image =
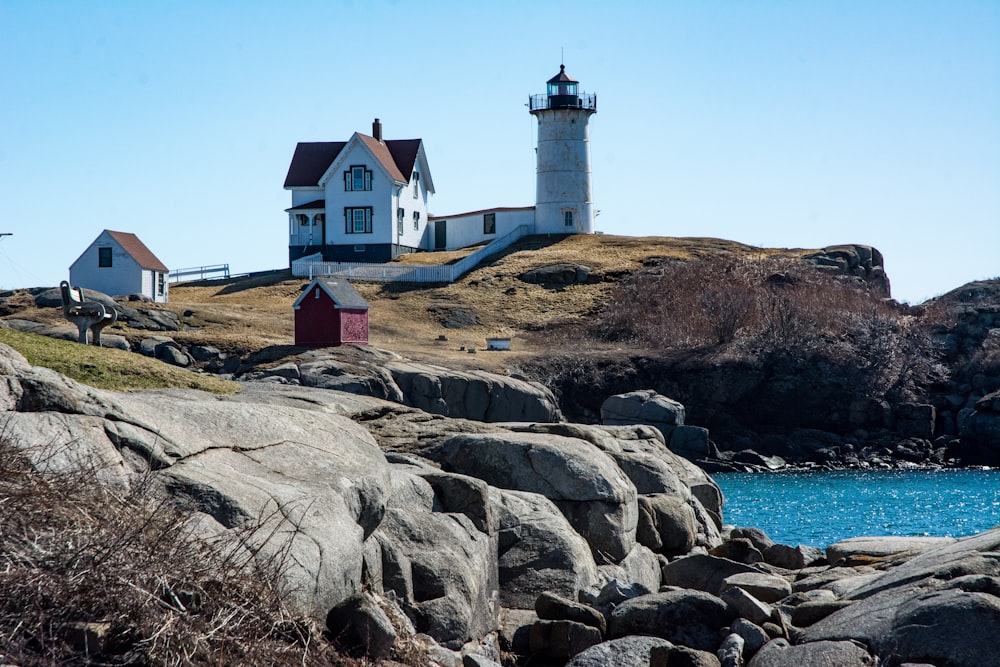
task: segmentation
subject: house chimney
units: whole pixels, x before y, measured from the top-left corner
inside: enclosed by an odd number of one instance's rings
[[[377,118],[375,118],[373,123],[372,130],[372,134],[373,138],[380,142],[382,141],[382,126],[380,120]]]

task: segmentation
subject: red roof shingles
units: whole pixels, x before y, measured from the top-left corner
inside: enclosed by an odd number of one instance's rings
[[[317,186],[321,178],[343,149],[348,142],[300,142],[296,147],[286,178],[284,188]],[[394,180],[405,183],[409,181],[421,143],[420,139],[379,141],[370,136],[358,133],[361,139]]]
[[[124,232],[120,232],[109,230],[105,230],[109,236],[115,240],[136,262],[140,264],[141,268],[165,272],[169,272],[169,270],[143,243],[135,234]]]

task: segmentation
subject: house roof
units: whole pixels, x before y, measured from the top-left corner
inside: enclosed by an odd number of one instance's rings
[[[120,232],[109,230],[104,231],[113,239],[144,269],[169,272],[169,270],[143,243],[135,234],[124,232]]]
[[[293,308],[297,310],[301,302],[311,293],[314,286],[319,286],[334,301],[336,308],[369,309],[370,305],[347,280],[330,278],[315,278],[306,288],[293,304]]]
[[[320,199],[295,206],[284,210],[287,212],[301,210],[318,210],[325,209],[325,199]]]
[[[536,206],[527,206],[525,207],[497,207],[466,212],[450,215],[429,215],[428,220],[439,220],[495,212],[505,212],[526,211],[535,210]]]
[[[284,184],[284,188],[317,186],[321,178],[347,144],[349,142],[299,142],[296,147]],[[393,179],[404,183],[409,182],[421,143],[421,139],[387,140],[380,142],[373,137],[357,133],[361,140],[384,167]]]

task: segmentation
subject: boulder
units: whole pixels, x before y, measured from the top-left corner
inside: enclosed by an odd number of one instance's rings
[[[461,513],[433,511],[435,494],[428,481],[405,471],[394,471],[392,500],[374,536],[381,550],[382,586],[392,591],[418,631],[429,635],[446,647],[455,649],[472,639],[485,636],[497,628],[499,607],[496,561],[496,534],[480,531],[473,520]]]
[[[656,552],[669,556],[685,555],[695,546],[698,534],[695,513],[690,504],[675,496],[663,494],[638,496],[638,518],[636,536],[638,542]]]
[[[590,276],[592,269],[584,265],[570,264],[563,263],[545,266],[527,271],[519,275],[517,279],[530,284],[539,284],[545,286],[561,286],[586,283]]]
[[[679,589],[645,595],[626,601],[613,610],[610,617],[608,631],[610,637],[615,638],[631,635],[647,635],[660,637],[673,643],[704,651],[715,651],[718,644],[717,634],[720,627],[727,626],[736,616],[721,599],[699,591]]]
[[[540,658],[551,658],[565,660],[601,642],[601,634],[599,630],[588,625],[566,620],[539,620],[531,628],[529,640],[529,648],[533,659]]]
[[[954,543],[954,538],[940,537],[874,536],[876,537],[863,537],[849,538],[828,546],[826,552],[827,560],[833,565],[863,557],[869,559],[874,559],[915,555],[922,552],[942,546]]]
[[[541,494],[553,501],[577,532],[586,539],[596,559],[616,561],[625,557],[634,545],[637,518],[635,488],[609,457],[591,444],[577,439],[528,433],[495,433],[451,436],[440,443],[435,455],[445,469],[480,478],[492,486]]]
[[[731,633],[724,638],[716,654],[721,667],[743,667],[744,663],[743,657],[745,645],[745,641],[742,636],[736,633]]]
[[[594,584],[598,578],[597,568],[587,542],[572,527],[551,501],[539,494],[489,488],[490,500],[498,527],[498,570],[501,605],[510,608],[533,608],[538,595],[546,591],[575,600],[578,591]]]
[[[658,428],[684,425],[685,410],[682,404],[659,394],[652,390],[639,390],[609,397],[601,404],[601,415],[602,423],[609,425],[647,424]]]
[[[649,659],[649,667],[722,667],[719,659],[710,652],[696,650],[681,646],[661,646],[651,649]]]
[[[661,638],[650,636],[627,636],[598,644],[578,654],[567,663],[564,667],[635,667],[650,664],[651,651],[674,648],[671,643]]]
[[[390,361],[384,364],[408,404],[430,413],[487,422],[519,421],[524,422],[546,422],[559,421],[560,415],[555,398],[550,391],[540,384],[480,371],[458,371],[421,363],[402,361]]]
[[[681,586],[707,592],[715,595],[724,587],[726,578],[737,574],[752,573],[758,573],[762,571],[749,565],[706,554],[692,554],[669,562],[663,565],[661,569],[663,585]]]
[[[718,592],[720,595],[730,588],[737,587],[752,595],[759,600],[766,603],[774,603],[792,594],[792,588],[790,583],[782,577],[763,573],[738,573],[725,578],[722,587]]]
[[[762,551],[766,563],[785,569],[798,570],[808,567],[825,559],[825,553],[820,548],[800,545],[793,547],[781,544],[775,544]]]
[[[748,667],[801,667],[805,665],[835,665],[839,667],[873,667],[880,662],[861,645],[851,641],[823,641],[800,644],[793,646],[783,639],[776,639],[767,643],[748,663]]]
[[[548,620],[569,620],[596,628],[600,631],[602,635],[606,633],[606,620],[603,614],[591,607],[559,596],[549,592],[543,592],[537,599],[535,603],[535,610],[539,619]]]
[[[382,660],[389,656],[397,635],[388,616],[368,593],[359,593],[348,598],[331,609],[327,616],[326,625],[331,637],[341,650],[356,656],[363,656],[373,660]]]
[[[775,610],[769,605],[759,600],[741,588],[733,587],[722,593],[720,597],[738,616],[748,620],[754,624],[761,625],[771,620]]]

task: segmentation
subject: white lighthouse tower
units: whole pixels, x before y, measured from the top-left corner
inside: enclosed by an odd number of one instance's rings
[[[537,152],[537,172],[535,219],[535,233],[541,234],[594,233],[588,118],[596,112],[596,94],[586,94],[578,90],[579,83],[565,73],[565,66],[561,64],[559,73],[547,82],[547,94],[529,97],[529,111],[538,119]]]

